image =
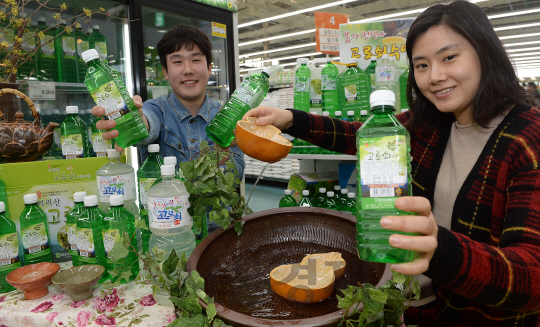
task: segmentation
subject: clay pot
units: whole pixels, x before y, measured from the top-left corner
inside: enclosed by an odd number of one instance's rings
[[[58,271],[60,267],[57,263],[44,262],[32,264],[18,268],[10,272],[6,277],[6,281],[11,285],[19,290],[23,291],[25,299],[31,300],[40,298],[48,294],[48,285],[50,284],[53,277]]]
[[[91,298],[93,294],[93,288],[99,280],[105,271],[104,267],[100,265],[84,265],[74,267],[64,270],[53,277],[52,282],[62,290],[70,295],[73,301],[82,301]]]

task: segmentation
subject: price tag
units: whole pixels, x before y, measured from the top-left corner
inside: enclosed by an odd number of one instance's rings
[[[56,100],[56,90],[54,82],[34,82],[28,81],[29,89],[29,95],[30,99],[34,101],[39,100]]]

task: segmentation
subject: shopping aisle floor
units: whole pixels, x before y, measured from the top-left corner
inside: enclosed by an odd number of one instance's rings
[[[284,196],[284,191],[287,187],[287,183],[269,182],[264,181],[264,182],[259,181],[253,192],[253,194],[248,205],[255,212],[257,212],[269,209],[278,208],[280,199]],[[250,180],[246,181],[245,187],[246,197],[246,202],[253,187],[254,180]]]

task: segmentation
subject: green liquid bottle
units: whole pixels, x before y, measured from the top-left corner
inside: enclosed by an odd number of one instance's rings
[[[64,159],[87,158],[89,157],[88,137],[88,131],[87,126],[84,122],[78,115],[79,110],[77,106],[67,106],[66,108],[67,116],[60,126],[61,135],[62,153]]]
[[[57,68],[55,56],[55,43],[54,38],[57,31],[53,28],[49,28],[44,17],[39,17],[37,29],[44,33],[44,37],[39,39],[41,47],[38,51],[38,63],[37,65],[39,69],[37,75],[38,79],[42,81],[55,81],[57,74]]]
[[[365,123],[367,121],[368,117],[368,111],[366,110],[361,110],[359,120],[360,122]]]
[[[148,197],[147,195],[148,191],[160,176],[160,166],[163,165],[161,157],[159,154],[159,144],[151,144],[147,146],[148,156],[137,172],[139,192],[140,219],[144,220],[147,226],[149,226],[148,209]],[[145,254],[149,249],[149,241],[151,234],[150,230],[141,229],[142,247]]]
[[[85,83],[92,97],[98,106],[105,108],[105,112],[104,119],[113,119],[116,123],[114,130],[119,131],[119,136],[115,138],[115,141],[120,147],[125,148],[141,141],[148,137],[148,130],[142,119],[117,71],[110,67],[100,62],[98,52],[94,49],[90,49],[82,54],[82,56],[88,66]]]
[[[361,259],[367,261],[389,263],[409,262],[414,259],[415,252],[392,247],[388,241],[390,235],[396,232],[382,228],[379,222],[382,217],[393,216],[411,215],[412,213],[402,211],[395,208],[395,201],[399,196],[412,196],[410,160],[410,137],[408,132],[394,116],[394,108],[395,94],[389,90],[378,90],[371,94],[372,115],[368,120],[357,132],[357,188],[358,192],[356,200],[357,212],[357,249]]]
[[[293,100],[294,105],[294,109],[301,110],[309,113],[310,105],[310,98],[311,76],[311,71],[307,66],[308,62],[308,58],[299,58],[296,63],[300,64],[295,73],[294,93]]]
[[[87,109],[85,110],[81,110],[81,115],[80,116],[81,118],[85,123],[87,127],[87,133],[88,145],[90,156],[91,157],[96,157],[96,155],[93,149],[92,140],[92,128],[93,120],[94,116],[91,113],[91,109]],[[82,115],[83,111],[85,115]]]
[[[84,202],[84,198],[88,195],[83,191],[81,192],[75,192],[73,195],[74,205],[70,211],[66,215],[66,224],[68,231],[69,253],[72,259],[73,266],[80,266],[78,249],[77,246],[77,221],[85,210]]]
[[[89,36],[89,47],[96,50],[102,63],[107,64],[108,51],[107,46],[107,39],[99,31],[99,25],[93,25],[92,28],[92,32]]]
[[[9,209],[8,208],[7,195],[6,186],[4,182],[5,181],[0,180],[0,201],[4,202],[5,211],[5,215],[8,217],[10,217]]]
[[[107,150],[114,149],[114,140],[105,140],[103,137],[104,130],[98,130],[96,125],[97,121],[101,120],[101,118],[92,116],[91,131],[91,139],[92,149],[95,157],[103,157],[107,155]]]
[[[376,80],[375,69],[377,65],[377,61],[376,59],[372,59],[370,63],[366,69],[365,68],[365,73],[369,75],[371,83],[371,88],[372,92],[375,91],[375,84]]]
[[[292,197],[291,192],[292,194],[291,190],[287,190],[289,189],[285,190],[284,191],[284,197],[280,200],[279,205],[280,209],[282,207],[296,207],[297,205],[296,200]]]
[[[337,67],[332,63],[330,58],[327,58],[327,63],[323,69],[321,73],[321,81],[322,101],[322,105],[323,111],[329,111],[331,114],[341,109],[339,101],[339,94],[337,82],[337,77],[339,74]]]
[[[337,203],[337,201],[341,196],[341,186],[339,185],[334,185],[334,199]]]
[[[340,195],[341,196],[337,197],[336,201],[340,211],[341,210],[344,207],[347,200],[348,189],[346,188],[342,188],[340,191]]]
[[[57,82],[76,83],[78,82],[77,73],[77,63],[75,39],[72,33],[68,34],[65,30],[67,22],[63,21],[58,28],[56,32],[55,47],[55,54],[57,69]]]
[[[218,113],[207,126],[205,130],[208,135],[214,142],[223,147],[229,147],[234,137],[233,131],[236,127],[237,121],[242,119],[243,115],[252,108],[258,107],[268,92],[269,88],[269,78],[272,74],[272,70],[266,68],[260,73],[256,73],[249,76],[240,84]]]
[[[313,207],[313,206],[312,202],[309,197],[309,190],[303,190],[302,193],[303,197],[298,205],[300,207]]]
[[[75,42],[76,46],[77,68],[77,83],[84,83],[86,72],[87,67],[84,60],[82,58],[82,53],[90,49],[89,41],[89,37],[81,28],[76,28],[74,32]]]
[[[406,109],[409,109],[409,105],[407,101],[407,87],[409,72],[409,68],[407,68],[401,75],[399,78],[400,90],[400,98],[401,112]]]
[[[122,242],[122,236],[124,232],[130,237],[132,249],[126,257],[118,260],[114,260],[108,257],[106,259],[107,269],[123,271],[127,269],[131,270],[131,275],[128,281],[121,279],[121,283],[126,283],[135,279],[139,272],[139,264],[137,255],[132,250],[137,250],[137,239],[135,236],[135,218],[123,205],[123,195],[114,195],[110,197],[111,208],[103,220],[103,226],[102,235],[105,251],[107,256],[117,242]],[[119,276],[111,277],[112,282],[115,282]]]
[[[26,80],[30,79],[33,80],[37,80],[37,74],[38,70],[37,63],[37,57],[35,49],[36,47],[36,38],[34,35],[36,27],[28,24],[25,29],[22,39],[24,41],[21,46],[24,54],[34,51],[32,55],[31,55],[29,60],[24,63],[19,67],[17,71],[18,79],[22,80]]]
[[[347,111],[351,110],[355,112],[355,117],[360,117],[361,110],[369,110],[369,95],[371,92],[371,88],[369,76],[363,72],[359,67],[358,69],[356,59],[352,58],[347,61],[347,69],[338,76],[338,80],[341,108],[342,111]]]
[[[327,198],[323,206],[323,208],[334,210],[338,210],[340,209],[335,197],[335,193],[332,191],[328,191],[326,195],[327,195]]]
[[[21,259],[19,254],[18,239],[16,225],[6,214],[4,202],[0,202],[0,294],[15,290],[16,289],[6,282],[6,278],[7,274],[21,266]]]
[[[355,122],[354,113],[354,111],[347,111],[347,122]]]
[[[94,264],[100,265],[106,268],[105,272],[102,276],[99,282],[103,282],[109,278],[107,271],[105,247],[104,246],[102,235],[103,227],[103,220],[105,216],[103,212],[98,206],[98,199],[96,195],[85,196],[84,201],[85,209],[76,222],[77,228],[77,245],[79,257],[79,262],[81,265]]]
[[[313,205],[316,207],[323,207],[325,202],[326,202],[327,197],[326,196],[326,188],[322,187],[320,189],[319,187],[318,193],[315,198],[314,202],[313,200]]]
[[[24,251],[24,264],[27,265],[42,262],[52,262],[52,254],[50,246],[50,240],[48,223],[46,214],[38,205],[38,196],[35,192],[30,194],[24,194],[24,200],[25,206],[19,218],[21,229],[21,233]]]
[[[347,195],[347,199],[345,203],[341,208],[341,211],[351,213],[352,215],[356,215],[356,203],[355,194],[351,192],[350,191]]]

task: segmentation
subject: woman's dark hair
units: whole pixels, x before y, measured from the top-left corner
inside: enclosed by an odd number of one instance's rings
[[[157,51],[162,65],[167,71],[166,55],[171,54],[185,47],[185,49],[189,51],[193,49],[195,45],[198,46],[204,56],[206,57],[207,65],[210,65],[212,61],[211,44],[206,34],[196,27],[188,25],[178,24],[166,33],[157,44]]]
[[[476,51],[481,65],[481,77],[477,94],[473,103],[472,115],[475,122],[479,125],[485,127],[494,118],[502,113],[514,104],[524,104],[527,96],[526,92],[520,85],[510,60],[500,40],[496,34],[485,12],[478,6],[467,1],[458,0],[448,4],[440,4],[430,7],[420,14],[410,27],[406,42],[406,46],[410,69],[407,90],[407,98],[412,115],[407,124],[410,128],[422,127],[431,128],[455,121],[455,114],[440,112],[421,92],[415,80],[412,49],[417,39],[423,35],[431,28],[437,26],[446,26],[467,39]]]

